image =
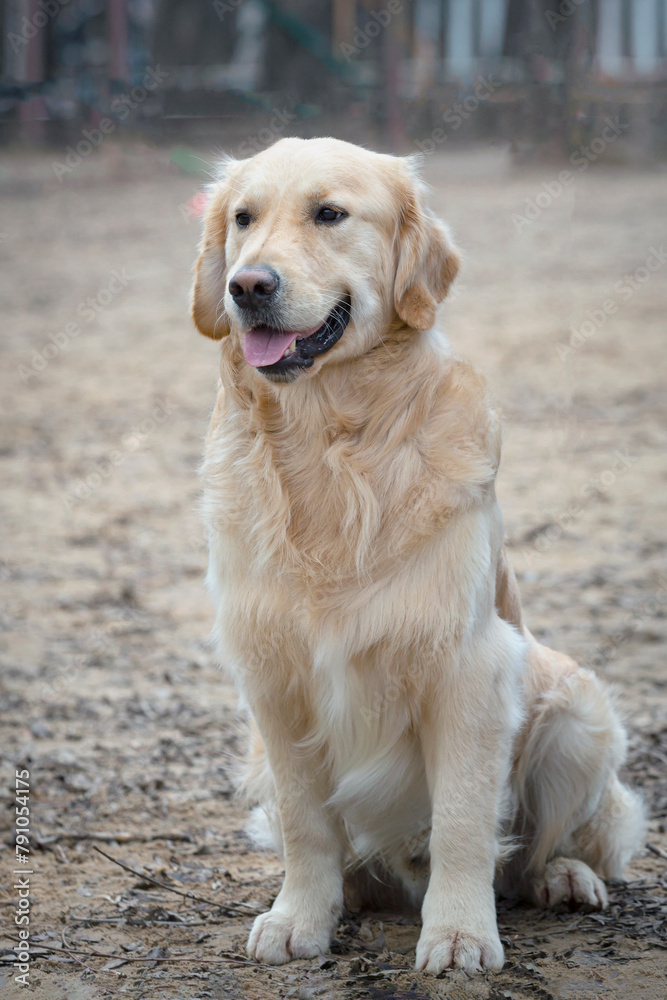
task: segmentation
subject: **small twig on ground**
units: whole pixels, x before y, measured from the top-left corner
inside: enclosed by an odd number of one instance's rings
[[[123,916],[115,917],[79,917],[68,915],[68,923],[102,924],[105,923],[127,923],[127,918]],[[142,925],[149,923],[148,921],[142,921]]]
[[[179,921],[171,920],[156,920],[148,918],[139,918],[134,915],[130,921],[127,917],[76,917],[69,915],[68,920],[69,924],[77,923],[94,925],[107,923],[112,924],[124,923],[132,927],[147,927],[156,926],[173,927],[181,929],[186,927],[213,926],[224,925],[227,921],[221,920],[205,920],[193,921],[183,918]]]
[[[551,930],[540,929],[528,934],[520,935],[513,937],[511,929],[501,930],[501,934],[509,940],[515,942],[537,938],[546,937],[574,932],[579,928],[580,920],[574,927],[570,925],[568,927]]]
[[[254,907],[244,903],[224,904],[196,895],[191,892],[183,892],[148,875],[144,872],[133,869],[108,854],[94,844],[92,849],[128,872],[181,897],[210,905],[224,912],[229,916],[246,916],[246,912],[241,912],[241,907],[255,915],[257,911]]]
[[[61,940],[64,950],[72,957],[73,961],[80,965],[85,970],[89,972],[94,972],[90,967],[73,953],[66,938],[65,932],[65,928],[63,928],[61,934]]]
[[[59,833],[39,838],[37,842],[39,846],[49,846],[63,840],[81,841],[90,840],[96,840],[107,843],[148,842],[159,840],[170,840],[182,842],[192,842],[192,838],[189,834],[179,833],[171,834],[167,833],[148,835],[134,834],[126,831],[112,832],[97,831],[85,832],[77,832],[59,831]]]
[[[266,968],[263,964],[248,960],[221,955],[215,958],[202,958],[196,955],[173,957],[175,958],[163,957],[158,958],[145,956],[141,957],[120,955],[112,953],[105,953],[94,950],[85,950],[73,948],[68,945],[67,949],[47,945],[40,943],[39,948],[44,951],[59,954],[70,955],[73,959],[76,954],[88,957],[103,958],[107,960],[116,960],[125,963],[178,963],[217,964],[224,963]],[[10,940],[18,941],[20,939],[8,936]]]
[[[648,850],[655,855],[663,859],[667,859],[667,852],[661,848],[649,842],[645,845]]]

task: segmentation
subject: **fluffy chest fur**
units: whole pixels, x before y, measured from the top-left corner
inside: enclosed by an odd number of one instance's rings
[[[210,584],[219,612],[216,630],[221,652],[244,688],[261,668],[262,686],[275,692],[298,689],[307,716],[316,702],[321,718],[358,730],[384,725],[410,727],[406,705],[417,706],[430,665],[463,639],[472,622],[493,615],[494,564],[501,544],[502,526],[493,491],[499,445],[497,424],[480,377],[466,364],[430,349],[411,338],[399,338],[328,378],[326,390],[314,379],[281,391],[249,379],[231,353],[223,354],[223,383],[209,433],[204,467],[205,507],[211,542]],[[398,353],[405,375],[397,397],[395,367]]]
[[[207,521],[213,532],[232,535],[251,571],[271,570],[287,576],[290,588],[305,586],[312,597],[317,591],[331,592],[384,579],[436,538],[457,515],[490,506],[498,459],[499,437],[495,414],[490,410],[483,381],[466,363],[441,356],[400,338],[351,365],[344,365],[325,382],[305,381],[284,391],[251,378],[230,350],[223,353],[223,382],[209,432],[203,473]],[[405,377],[397,390],[394,364],[399,350]]]

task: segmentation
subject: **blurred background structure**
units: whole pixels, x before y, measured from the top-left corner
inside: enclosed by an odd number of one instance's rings
[[[282,133],[309,135],[328,132],[398,150],[407,142],[439,145],[469,138],[509,140],[518,155],[564,154],[597,135],[606,116],[620,114],[627,128],[614,155],[651,160],[667,152],[667,0],[5,0],[2,16],[0,143],[21,139],[59,145],[81,141],[81,129],[96,130],[104,117],[107,130],[133,131],[156,143],[229,141],[230,136],[248,134],[248,119],[261,124],[283,115],[255,139],[255,148],[267,145]]]

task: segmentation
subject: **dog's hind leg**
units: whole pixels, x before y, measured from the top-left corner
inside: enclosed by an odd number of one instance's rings
[[[524,876],[538,905],[598,908],[606,906],[607,897],[602,877],[621,877],[625,865],[641,844],[644,831],[644,813],[640,798],[618,781],[617,772],[625,757],[626,742],[623,728],[608,693],[592,672],[580,668],[570,659],[534,643],[529,656],[528,696],[530,721],[515,764],[514,777],[520,812],[519,824],[528,838]]]

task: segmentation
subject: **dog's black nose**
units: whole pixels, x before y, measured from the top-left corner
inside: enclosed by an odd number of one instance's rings
[[[272,269],[264,267],[244,267],[237,271],[229,281],[229,291],[234,301],[239,307],[247,309],[256,309],[267,304],[277,291],[279,286],[279,276]]]

